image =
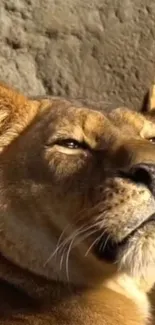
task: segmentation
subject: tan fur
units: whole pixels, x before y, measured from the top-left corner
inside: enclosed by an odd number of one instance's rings
[[[155,137],[155,125],[153,112],[142,115],[124,108],[120,108],[105,114],[83,107],[81,103],[57,98],[31,100],[2,84],[0,90],[0,254],[0,287],[0,324],[65,325],[142,325],[151,324],[151,308],[147,294],[155,283],[155,222],[151,221],[140,227],[155,211],[155,197],[144,182],[138,183],[128,177],[119,176],[128,172],[135,164],[144,163],[155,164],[155,145],[148,140]],[[113,246],[123,242],[134,229],[126,244],[118,246],[116,259],[109,259],[104,255],[111,239]],[[70,148],[70,140],[76,140],[75,148]],[[95,246],[100,238],[100,247]],[[100,250],[104,256],[99,258]]]

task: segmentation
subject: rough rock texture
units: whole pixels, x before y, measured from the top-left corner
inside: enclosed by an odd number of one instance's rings
[[[103,106],[108,104],[125,105],[139,109],[142,103],[145,93],[154,77],[155,55],[155,0],[0,0],[0,78],[30,95],[40,95],[44,94],[65,95],[78,98],[88,98],[94,101],[103,101]]]

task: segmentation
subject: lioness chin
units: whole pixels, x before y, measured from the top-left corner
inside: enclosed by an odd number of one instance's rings
[[[1,283],[0,324],[27,324],[100,325],[145,325],[151,323],[151,311],[147,294],[153,286],[155,281],[155,121],[152,104],[150,105],[151,111],[144,115],[123,108],[119,108],[104,114],[94,109],[89,109],[71,101],[56,98],[31,100],[2,84],[0,90],[0,254],[0,273]]]

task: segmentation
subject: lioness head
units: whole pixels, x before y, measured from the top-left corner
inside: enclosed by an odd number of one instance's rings
[[[83,285],[91,285],[120,272],[125,273],[134,278],[136,282],[147,290],[154,281],[155,263],[155,126],[152,116],[144,116],[124,108],[119,108],[105,114],[82,106],[66,100],[53,98],[46,100],[29,100],[12,90],[8,90],[4,85],[0,87],[0,149],[0,250],[2,255],[15,264],[34,273],[51,279]]]

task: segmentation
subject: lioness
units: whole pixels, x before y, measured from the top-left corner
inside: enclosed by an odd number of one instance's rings
[[[155,122],[153,112],[143,115],[124,108],[120,108],[104,113],[84,107],[78,103],[58,98],[31,100],[2,84],[0,90],[0,254],[0,287],[0,324],[65,325],[144,325],[151,323],[151,310],[147,294],[155,282]]]

